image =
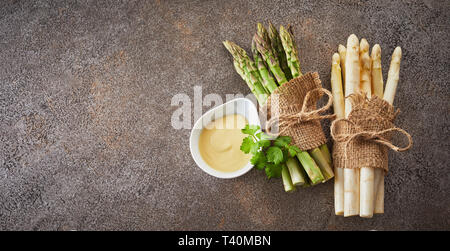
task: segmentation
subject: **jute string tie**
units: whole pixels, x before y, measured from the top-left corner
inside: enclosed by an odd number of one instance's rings
[[[339,119],[332,122],[330,134],[335,141],[344,143],[345,148],[344,153],[344,159],[347,159],[347,153],[348,145],[353,139],[360,138],[364,140],[370,140],[377,143],[388,147],[393,150],[397,152],[402,152],[410,149],[413,143],[411,135],[403,129],[396,127],[394,127],[378,131],[371,131],[363,130],[350,120],[346,119]],[[383,136],[390,132],[397,132],[407,137],[408,141],[408,145],[404,147],[397,146]],[[336,134],[335,130],[339,126],[338,123],[347,123],[355,129],[355,133],[351,134],[351,133]],[[344,167],[346,167],[346,162]]]
[[[295,125],[300,123],[314,120],[329,119],[333,119],[337,115],[333,114],[322,115],[320,114],[324,112],[330,108],[333,102],[333,98],[331,92],[326,89],[322,88],[317,88],[308,92],[305,97],[302,106],[301,111],[297,113],[283,114],[273,117],[266,123],[265,130],[268,135],[273,136],[277,136],[282,134],[291,127]],[[328,101],[326,105],[319,108],[308,111],[309,106],[307,105],[311,103],[311,97],[319,97],[323,94],[326,94],[328,97]],[[278,126],[280,130],[278,133],[272,133],[271,129],[277,122],[279,120]],[[318,100],[313,100],[315,104]]]

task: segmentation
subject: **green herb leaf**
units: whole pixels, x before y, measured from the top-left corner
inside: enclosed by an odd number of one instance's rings
[[[256,168],[260,170],[264,169],[265,165],[266,167],[267,162],[265,161],[260,161],[262,162],[258,162],[256,165]]]
[[[255,142],[251,147],[250,149],[250,153],[254,155],[255,154],[259,152],[260,151],[260,147],[259,142]]]
[[[265,170],[266,174],[269,179],[272,178],[276,178],[281,176],[282,165],[281,164],[275,165],[277,164],[267,163]]]
[[[287,136],[279,136],[279,137],[275,139],[274,144],[276,146],[281,147],[285,147],[289,145],[291,141],[291,137]]]
[[[283,154],[283,159],[282,163],[286,162],[290,156],[290,154],[287,148],[285,148],[282,150]]]
[[[273,163],[277,165],[278,164],[280,164],[283,160],[283,154],[282,150],[278,147],[274,146],[270,147],[269,147],[266,154],[267,154],[267,159],[268,161]]]
[[[271,145],[271,141],[269,140],[261,140],[257,142],[259,143],[259,144],[262,148],[266,148],[270,146]]]
[[[256,125],[247,125],[241,131],[245,134],[250,135],[243,139],[240,149],[247,154],[252,154],[250,161],[256,168],[261,170],[264,169],[267,177],[272,178],[280,177],[284,163],[290,158],[294,156],[301,151],[298,147],[289,145],[292,142],[291,137],[287,136],[282,136],[276,137],[270,136],[260,131],[260,127]]]
[[[261,134],[261,139],[264,140],[271,140],[271,141],[275,139],[273,136],[270,136],[264,133]]]
[[[250,162],[258,169],[263,169],[265,166],[267,162],[267,160],[265,154],[262,152],[258,152],[251,158]]]
[[[244,138],[242,143],[240,147],[240,150],[247,154],[250,153],[250,152],[252,148],[255,143],[253,140],[252,136],[247,136],[249,137]]]
[[[291,157],[293,157],[297,155],[297,154],[301,152],[301,150],[296,146],[288,146],[288,150]]]
[[[251,125],[247,124],[241,131],[242,131],[242,133],[249,135],[254,135],[259,129],[260,131],[260,126],[256,125]]]

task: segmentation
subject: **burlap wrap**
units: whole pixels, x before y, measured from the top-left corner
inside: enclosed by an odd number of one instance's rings
[[[339,119],[332,122],[331,129],[331,135],[334,139],[333,152],[333,162],[336,168],[360,168],[362,167],[383,168],[387,174],[388,168],[388,148],[398,151],[404,151],[409,149],[412,145],[412,138],[407,132],[394,126],[393,122],[399,111],[394,109],[394,107],[385,101],[375,96],[370,99],[361,94],[351,94],[350,98],[352,106],[352,110],[347,119]],[[399,132],[407,137],[409,142],[407,146],[402,148],[391,144],[392,132]]]
[[[327,110],[332,105],[332,96],[330,92],[322,88],[318,73],[309,73],[294,79],[276,89],[268,99],[266,105],[261,108],[261,113],[266,115],[268,120],[265,127],[265,131],[270,135],[276,135],[291,136],[293,144],[303,150],[307,150],[315,148],[325,144],[327,140],[322,129],[320,122],[321,119],[334,117],[334,115],[321,115],[321,113]],[[316,103],[324,94],[328,95],[329,99],[326,105],[318,109]],[[278,133],[272,133],[275,127],[278,127]]]

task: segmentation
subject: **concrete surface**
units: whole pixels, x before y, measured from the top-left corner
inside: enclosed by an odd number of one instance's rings
[[[0,2],[0,230],[288,230],[408,230],[425,229],[450,230],[449,110],[450,7],[448,1],[180,1],[28,1],[6,0]],[[233,40],[247,49],[257,21],[270,20],[277,24],[292,24],[296,35],[304,71],[319,71],[325,87],[329,88],[330,57],[352,32],[372,43],[378,43],[382,46],[383,73],[386,78],[391,53],[397,44],[403,48],[400,83],[395,103],[402,111],[397,121],[398,126],[410,132],[414,138],[414,148],[406,153],[390,153],[390,172],[386,180],[386,213],[373,219],[335,217],[333,211],[333,182],[289,194],[283,192],[280,180],[266,180],[263,174],[254,170],[242,177],[231,180],[220,180],[209,176],[196,167],[188,148],[189,129],[175,130],[170,125],[171,114],[179,107],[171,105],[171,98],[178,93],[185,93],[193,99],[193,86],[202,86],[203,95],[214,93],[221,94],[250,93],[233,69],[230,58],[220,42],[226,39]]]

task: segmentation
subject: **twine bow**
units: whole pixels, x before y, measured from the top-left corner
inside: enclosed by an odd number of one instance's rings
[[[333,99],[331,92],[326,89],[322,88],[317,88],[308,92],[305,97],[303,103],[301,111],[297,113],[285,114],[281,114],[277,117],[273,117],[266,123],[265,130],[267,135],[273,136],[277,136],[283,133],[291,127],[297,124],[314,120],[319,120],[323,119],[334,118],[336,114],[323,115],[319,114],[327,110],[331,107]],[[320,98],[323,93],[328,96],[328,101],[326,105],[318,109],[308,111],[308,105],[311,98],[317,91],[321,94],[314,96]],[[271,128],[275,125],[277,121],[279,121],[278,125],[281,130],[277,133],[272,133]],[[316,99],[314,103],[318,101]]]
[[[393,150],[397,152],[402,152],[407,150],[411,148],[413,143],[411,135],[401,128],[395,127],[390,128],[378,131],[367,131],[360,128],[355,123],[350,120],[346,119],[339,119],[332,122],[331,127],[331,131],[330,133],[333,139],[337,142],[343,142],[345,150],[344,151],[344,159],[347,160],[347,154],[348,144],[353,140],[357,138],[361,138],[365,140],[369,140],[388,147]],[[400,147],[393,144],[390,140],[385,138],[384,135],[390,132],[398,132],[406,136],[408,140],[408,145],[404,147]],[[336,134],[336,128],[338,123],[349,123],[355,129],[356,133],[350,133]]]

